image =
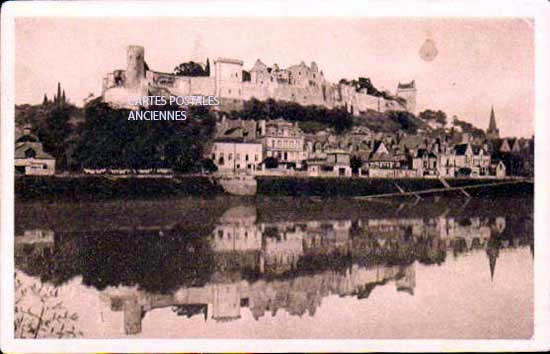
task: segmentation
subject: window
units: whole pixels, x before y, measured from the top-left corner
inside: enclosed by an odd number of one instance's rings
[[[48,165],[47,164],[43,164],[43,169],[48,169]]]
[[[229,153],[228,156],[228,161],[231,161],[233,156],[232,157],[232,153]]]
[[[239,161],[240,159],[240,155],[238,152],[236,155],[236,160]]]
[[[223,230],[219,230],[218,233],[218,235],[219,239],[223,239]]]
[[[259,155],[255,154],[255,161],[258,161],[258,156]]]
[[[245,161],[249,161],[249,157],[247,153],[245,156]]]

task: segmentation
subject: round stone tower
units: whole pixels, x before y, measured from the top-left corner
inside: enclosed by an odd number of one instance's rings
[[[136,88],[139,84],[142,79],[145,75],[144,54],[144,47],[135,45],[132,45],[127,47],[127,65],[125,87],[130,88]]]

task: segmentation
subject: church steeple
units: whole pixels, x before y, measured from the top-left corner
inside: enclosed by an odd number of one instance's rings
[[[499,130],[497,127],[495,115],[494,111],[494,107],[492,105],[491,109],[490,120],[489,126],[487,132],[486,131],[487,138],[492,139],[498,139],[499,137]]]
[[[499,255],[499,250],[498,243],[499,242],[494,239],[490,239],[486,251],[487,256],[489,260],[489,265],[491,278],[491,282],[493,279],[496,266],[496,262]]]

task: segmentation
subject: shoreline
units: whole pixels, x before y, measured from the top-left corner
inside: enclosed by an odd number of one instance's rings
[[[519,178],[495,179],[473,178],[449,178],[444,180],[451,189],[447,191],[443,182],[437,178],[376,178],[354,177],[350,178],[328,177],[299,177],[257,176],[257,196],[277,197],[348,198],[367,197],[376,195],[393,194],[384,198],[415,198],[414,192],[423,192],[422,197],[464,197],[460,187],[466,187],[470,197],[487,198],[534,195],[534,185],[529,180]],[[16,176],[15,181],[15,200],[23,202],[32,201],[102,201],[106,200],[169,199],[188,197],[199,197],[207,199],[222,195],[230,196],[215,177],[200,175],[183,175],[171,178],[150,176],[146,178],[136,177],[113,178],[102,176]],[[500,183],[509,181],[515,183],[486,185],[488,183]],[[486,184],[472,189],[471,186]],[[433,193],[424,192],[433,189]]]

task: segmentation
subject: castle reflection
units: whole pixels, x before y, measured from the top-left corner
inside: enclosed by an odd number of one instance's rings
[[[230,321],[239,319],[246,310],[257,320],[268,313],[274,316],[280,309],[293,316],[314,315],[322,303],[322,299],[330,295],[349,296],[366,299],[377,286],[393,284],[396,291],[414,296],[417,265],[442,264],[449,255],[459,257],[475,250],[486,250],[488,268],[479,270],[494,276],[500,248],[530,246],[533,253],[532,220],[510,219],[504,216],[467,216],[409,217],[392,215],[385,217],[344,219],[300,220],[284,221],[259,218],[256,206],[236,206],[227,210],[215,224],[202,228],[193,223],[156,227],[74,232],[59,232],[40,230],[27,230],[15,239],[16,268],[58,286],[75,276],[83,276],[83,283],[99,290],[101,298],[111,311],[123,311],[125,334],[139,334],[146,313],[158,308],[171,307],[175,315],[188,317],[201,316],[207,321]]]

